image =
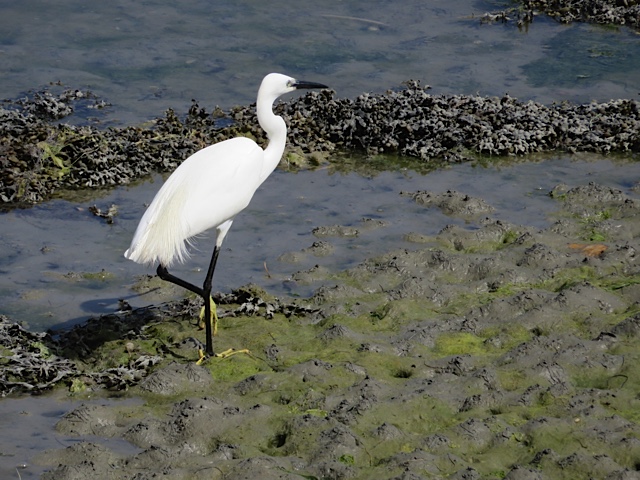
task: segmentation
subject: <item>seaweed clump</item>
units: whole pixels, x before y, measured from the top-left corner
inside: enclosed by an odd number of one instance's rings
[[[123,300],[120,311],[112,314],[90,318],[85,322],[63,330],[43,332],[31,332],[0,314],[0,398],[17,393],[41,394],[63,384],[72,392],[89,389],[96,390],[104,388],[114,391],[125,390],[143,381],[155,366],[173,360],[185,361],[185,355],[195,358],[196,348],[203,346],[192,335],[196,330],[191,323],[200,311],[200,299],[187,298],[162,304],[133,309]],[[318,309],[271,297],[257,286],[247,285],[231,292],[214,294],[215,301],[220,306],[219,317],[261,317],[270,320],[276,315],[292,318],[318,315]]]
[[[585,22],[599,24],[627,25],[635,29],[640,28],[640,3],[636,0],[586,0],[582,1],[566,0],[522,0],[517,6],[496,12],[487,13],[481,17],[482,23],[507,22],[515,18],[519,27],[525,26],[532,22],[536,15],[544,14],[561,23]]]
[[[275,109],[289,124],[289,148],[305,156],[338,150],[363,152],[369,156],[385,153],[414,157],[432,163],[468,161],[479,154],[500,156],[519,155],[557,150],[572,152],[636,152],[640,150],[640,115],[637,101],[623,99],[580,105],[564,103],[547,106],[531,101],[523,102],[509,96],[489,97],[462,95],[431,95],[428,88],[413,80],[405,83],[403,88],[379,94],[363,94],[354,99],[338,99],[331,90],[309,93],[302,97],[278,104]],[[250,137],[263,145],[268,141],[257,122],[254,105],[233,108],[228,114],[220,111],[209,113],[194,102],[185,116],[181,117],[172,110],[145,126],[113,127],[102,130],[90,125],[71,125],[60,122],[58,117],[72,110],[60,105],[78,100],[77,95],[60,97],[53,103],[50,96],[38,95],[0,109],[0,200],[5,205],[16,206],[41,202],[58,190],[104,187],[125,184],[151,173],[172,171],[192,153],[208,145],[239,135]],[[36,106],[46,100],[48,107]]]

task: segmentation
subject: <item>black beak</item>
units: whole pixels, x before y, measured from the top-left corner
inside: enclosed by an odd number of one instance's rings
[[[300,81],[297,80],[291,85],[297,89],[309,89],[320,88],[318,89],[328,88],[326,85],[314,82]]]

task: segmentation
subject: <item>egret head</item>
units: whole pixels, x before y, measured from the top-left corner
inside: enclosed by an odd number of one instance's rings
[[[291,77],[277,73],[271,73],[264,77],[259,90],[258,97],[263,98],[275,99],[284,94],[298,89],[327,88],[325,85],[319,83],[297,80]]]

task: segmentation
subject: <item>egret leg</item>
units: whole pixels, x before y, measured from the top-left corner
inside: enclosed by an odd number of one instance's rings
[[[156,272],[159,277],[164,280],[182,287],[202,297],[203,293],[202,288],[196,286],[180,278],[173,275],[168,270],[164,265],[160,264],[158,267]]]
[[[237,350],[231,348],[218,354],[214,354],[212,346],[212,335],[215,335],[217,331],[217,323],[218,319],[216,309],[216,305],[211,297],[212,280],[219,254],[219,249],[216,245],[214,249],[209,267],[203,285],[202,292],[202,296],[204,300],[204,312],[205,323],[208,329],[207,334],[207,338],[206,355],[221,358],[227,358],[236,354],[242,353],[250,354],[249,350],[245,349]],[[202,356],[199,362],[205,360]]]
[[[164,280],[184,288],[202,297],[204,301],[205,317],[206,355],[210,356],[214,356],[213,345],[213,334],[214,328],[212,325],[212,304],[213,306],[215,329],[217,329],[217,314],[215,308],[215,304],[211,298],[212,278],[219,251],[216,246],[214,251],[209,269],[202,288],[201,288],[170,273],[164,265],[160,264],[157,269],[157,273],[160,278]]]
[[[168,272],[167,268],[161,264],[157,267],[157,273],[160,278],[175,284],[195,293],[203,298],[204,302],[204,311],[206,342],[205,351],[206,355],[200,352],[199,365],[207,356],[212,357],[227,358],[236,354],[241,353],[250,354],[249,350],[243,349],[239,350],[229,349],[216,355],[213,350],[213,336],[217,331],[217,316],[216,305],[211,296],[212,284],[212,280],[219,254],[219,249],[216,245],[214,249],[208,270],[202,288],[198,287],[191,283],[179,278]]]
[[[202,296],[204,303],[205,311],[206,341],[206,354],[209,356],[214,356],[213,345],[213,336],[214,332],[217,332],[217,312],[216,306],[211,297],[212,280],[219,254],[219,248],[215,245],[209,267],[202,288]],[[212,305],[213,307],[213,318],[212,315]]]

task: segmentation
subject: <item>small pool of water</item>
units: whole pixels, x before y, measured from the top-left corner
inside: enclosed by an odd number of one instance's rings
[[[577,185],[592,181],[620,189],[630,195],[636,195],[631,189],[640,177],[640,163],[613,160],[592,155],[552,157],[544,161],[520,163],[497,162],[488,166],[462,164],[422,175],[410,170],[380,173],[374,176],[337,173],[330,168],[296,173],[275,172],[258,191],[249,207],[237,217],[223,247],[214,281],[214,289],[225,291],[252,282],[274,294],[307,297],[320,285],[291,282],[293,273],[319,265],[336,272],[354,266],[365,259],[398,247],[417,248],[404,238],[407,233],[434,235],[447,224],[465,222],[448,217],[436,209],[418,205],[400,191],[428,190],[438,192],[454,190],[483,198],[496,209],[492,216],[509,222],[543,228],[551,223],[556,204],[547,194],[558,183]],[[162,176],[155,177],[136,186],[123,187],[78,201],[56,200],[25,210],[16,210],[0,215],[0,302],[4,313],[36,330],[76,323],[90,316],[117,311],[119,299],[126,299],[134,308],[170,299],[151,295],[139,296],[130,289],[140,275],[155,274],[155,268],[142,266],[125,259],[122,254],[128,247],[140,217],[162,183]],[[200,285],[210,257],[214,240],[212,233],[202,235],[190,261],[173,272]],[[359,230],[359,236],[317,238],[312,232],[315,227],[330,225],[352,226]],[[103,209],[116,204],[119,212],[112,225],[93,215],[88,210],[94,204]],[[334,254],[323,257],[301,252],[320,239],[334,246]],[[380,220],[384,226],[373,227],[362,219]],[[294,263],[283,254],[296,253]],[[89,277],[76,274],[89,273]]]
[[[52,395],[28,396],[1,399],[0,428],[5,433],[0,441],[0,479],[37,479],[46,469],[34,461],[35,457],[47,450],[62,449],[80,441],[97,442],[117,453],[129,454],[138,448],[121,439],[108,439],[94,436],[72,437],[56,432],[55,425],[68,412],[84,403],[89,405],[92,401],[80,401]],[[101,399],[94,401],[101,405],[118,403],[118,400]],[[128,399],[120,401],[130,405],[140,403],[139,399]]]

